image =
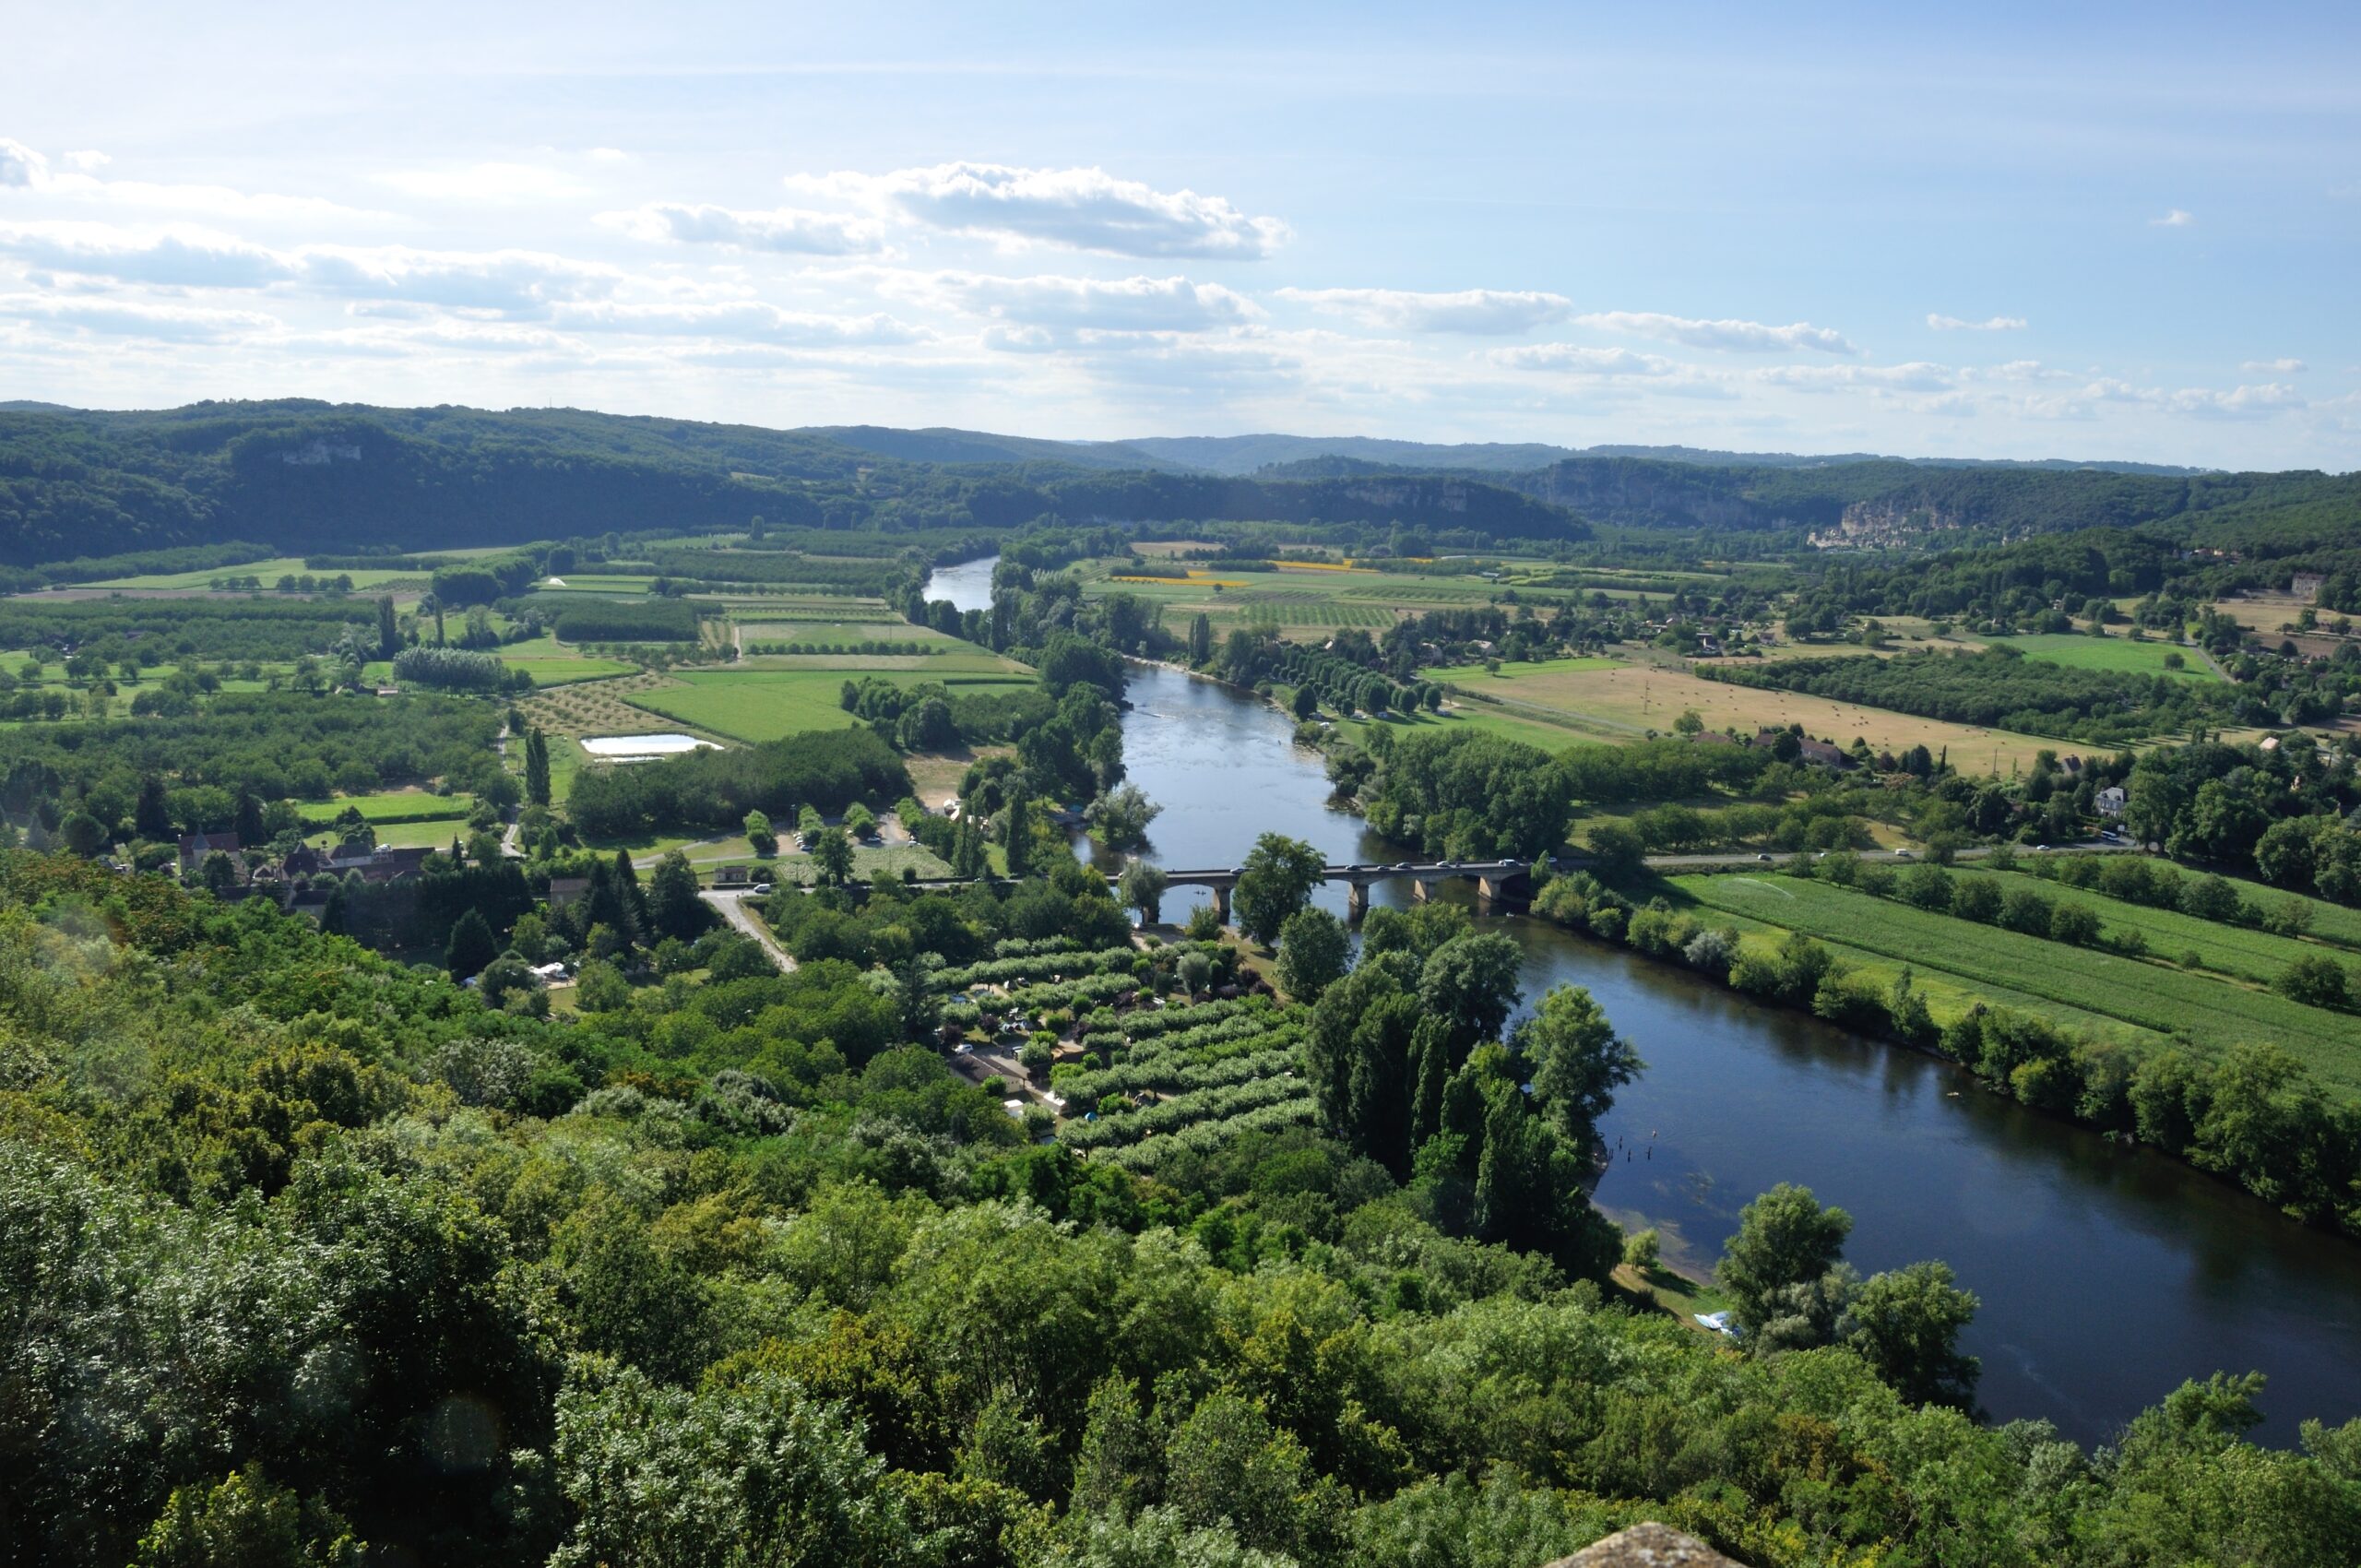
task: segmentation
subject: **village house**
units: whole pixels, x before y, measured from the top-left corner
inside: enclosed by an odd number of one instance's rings
[[[178,861],[181,875],[185,878],[194,875],[211,853],[219,852],[229,855],[238,869],[241,881],[246,874],[245,856],[253,847],[245,846],[235,832],[217,832],[209,835],[203,833],[182,836],[178,841]]]

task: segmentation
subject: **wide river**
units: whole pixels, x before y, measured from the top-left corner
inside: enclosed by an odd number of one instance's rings
[[[2184,1380],[2218,1371],[2267,1372],[2261,1440],[2291,1444],[2302,1418],[2339,1422],[2361,1413],[2361,1246],[2295,1224],[2236,1189],[2151,1151],[2123,1147],[1988,1093],[1951,1065],[1741,999],[1679,970],[1526,919],[1485,920],[1524,948],[1526,1000],[1561,983],[1587,986],[1648,1064],[1605,1122],[1604,1137],[1636,1152],[1605,1174],[1596,1201],[1619,1222],[1657,1226],[1672,1260],[1700,1273],[1712,1265],[1750,1198],[1783,1180],[1806,1185],[1855,1218],[1846,1256],[1865,1274],[1928,1257],[1946,1260],[1983,1303],[1964,1347],[1982,1359],[1981,1400],[1992,1419],[2045,1418],[2082,1443],[2099,1443]],[[1149,857],[1175,866],[1236,865],[1265,830],[1307,839],[1335,861],[1392,861],[1406,854],[1330,803],[1320,757],[1291,743],[1291,720],[1245,695],[1167,670],[1133,667],[1124,731],[1130,775],[1164,810],[1152,826]],[[1204,897],[1175,889],[1167,920]],[[1379,902],[1406,902],[1406,885],[1379,888]],[[1321,902],[1342,914],[1342,888],[1323,891]]]

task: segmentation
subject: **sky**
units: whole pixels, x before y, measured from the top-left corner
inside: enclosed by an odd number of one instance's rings
[[[582,408],[764,424],[943,424],[1068,440],[1254,433],[1975,457],[2132,459],[2237,469],[2361,467],[2361,6],[404,6],[377,12],[89,3],[17,11],[0,65],[0,397],[122,409],[236,398]]]

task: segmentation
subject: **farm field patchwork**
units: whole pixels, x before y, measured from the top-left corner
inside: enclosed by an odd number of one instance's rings
[[[2267,1040],[2285,1046],[2339,1096],[2361,1099],[2361,1018],[2304,1005],[2216,977],[2013,932],[1811,881],[1769,876],[1676,878],[1672,885],[1702,906],[1850,946],[1975,985],[2017,991],[2189,1041],[2191,1050],[2209,1056],[2239,1040]]]

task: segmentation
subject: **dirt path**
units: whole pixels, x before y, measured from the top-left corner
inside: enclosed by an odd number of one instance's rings
[[[793,972],[797,967],[794,958],[781,947],[762,922],[743,904],[749,893],[740,890],[708,889],[700,895],[728,923],[758,943],[782,971]]]

